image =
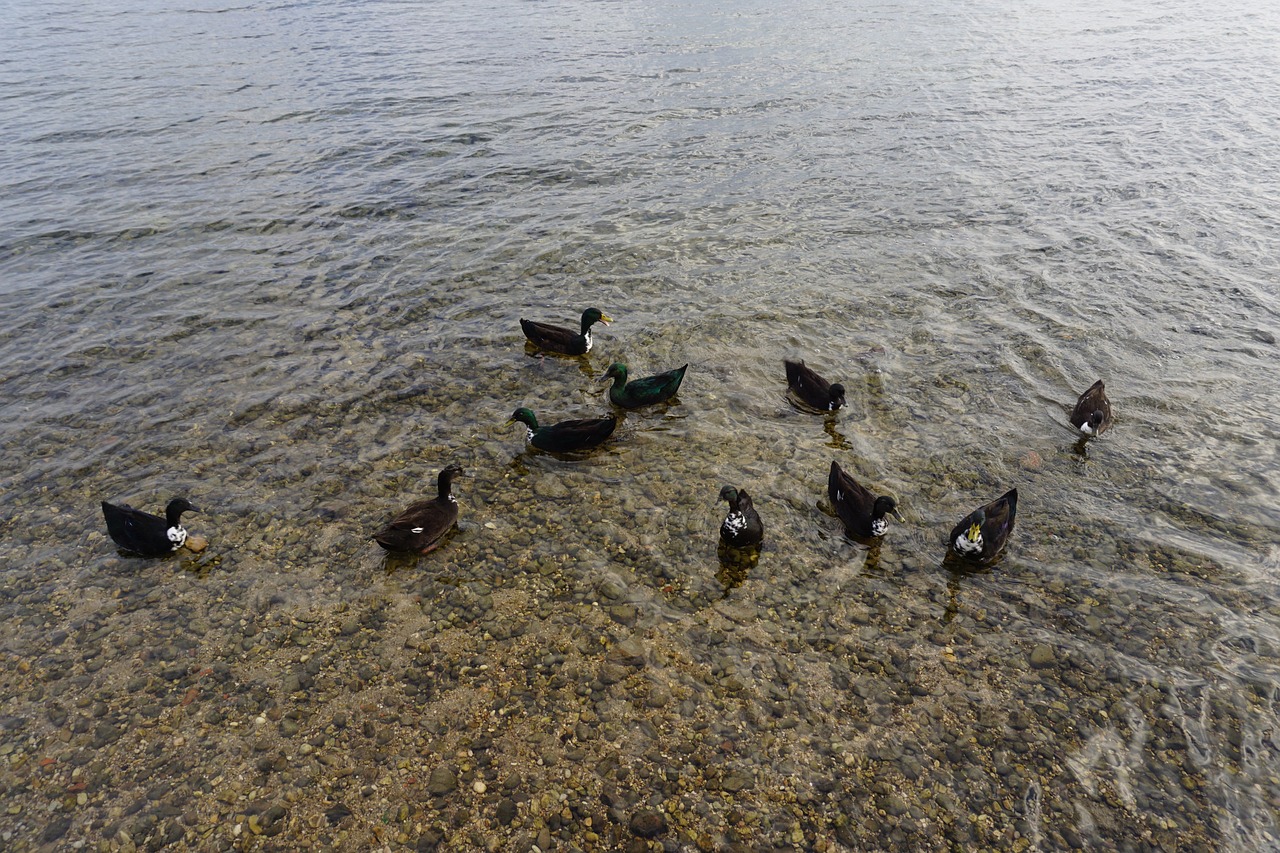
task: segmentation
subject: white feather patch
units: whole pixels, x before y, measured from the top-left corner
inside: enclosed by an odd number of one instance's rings
[[[966,534],[961,534],[955,541],[954,546],[957,553],[966,554],[980,553],[983,546],[983,541],[980,533],[976,541],[970,540]]]

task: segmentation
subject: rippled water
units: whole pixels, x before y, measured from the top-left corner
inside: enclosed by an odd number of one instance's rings
[[[656,812],[669,849],[817,848],[1273,848],[1280,800],[1280,464],[1277,460],[1280,194],[1280,10],[1259,1],[1208,10],[1185,0],[1109,3],[645,4],[613,2],[316,2],[213,7],[52,3],[0,7],[0,388],[4,658],[0,836],[14,850],[86,843],[203,849],[637,847]],[[567,460],[525,450],[510,411],[528,404],[545,422],[606,412],[603,372],[616,359],[640,376],[690,363],[677,405],[631,413],[601,451]],[[426,558],[386,558],[367,537],[451,462],[464,464],[461,531]],[[149,562],[116,553],[97,508],[103,498],[156,510],[177,493],[203,507],[187,526],[212,542],[205,553]],[[963,514],[1017,485],[1019,522],[1005,559],[988,572],[957,576],[941,565],[946,532]],[[906,518],[872,551],[845,540],[824,496],[831,459],[901,503]],[[751,490],[767,530],[758,564],[721,567],[715,546],[725,482]],[[590,304],[614,317],[586,358],[534,358],[520,335],[519,317],[570,323]],[[823,419],[787,404],[781,361],[796,356],[848,387],[849,408]],[[1065,421],[1076,394],[1105,378],[1117,420],[1103,439],[1080,446]]]

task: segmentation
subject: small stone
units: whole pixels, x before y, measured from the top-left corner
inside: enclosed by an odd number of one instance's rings
[[[209,543],[206,537],[195,535],[188,535],[184,543],[185,547],[193,553],[200,553],[207,549]]]
[[[484,781],[480,779],[476,779],[472,786],[474,793],[481,794],[486,793],[487,787]]]
[[[505,826],[509,826],[515,818],[516,812],[516,803],[510,798],[504,798],[497,804],[496,817],[499,823]]]
[[[1042,669],[1051,665],[1054,663],[1054,653],[1051,647],[1046,644],[1037,644],[1032,650],[1029,657],[1031,666],[1036,669]]]
[[[452,792],[457,786],[457,778],[452,769],[445,765],[438,765],[431,771],[427,788],[432,795],[439,796]]]
[[[58,840],[64,836],[71,825],[72,821],[71,816],[63,816],[53,819],[44,829],[40,835],[40,840],[45,843],[50,843]]]
[[[606,656],[609,661],[635,667],[642,667],[645,663],[645,650],[643,644],[635,638],[629,638],[617,644],[610,649]]]
[[[666,831],[666,822],[664,816],[659,812],[649,809],[642,809],[632,814],[628,824],[631,831],[637,836],[644,838],[653,838]]]

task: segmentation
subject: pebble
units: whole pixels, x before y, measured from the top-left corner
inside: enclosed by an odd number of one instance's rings
[[[659,812],[651,809],[642,809],[632,814],[628,824],[631,831],[637,836],[644,838],[653,838],[666,831],[667,826],[665,817]]]
[[[1045,643],[1035,645],[1029,656],[1029,661],[1032,667],[1036,669],[1042,669],[1050,666],[1054,663],[1055,657],[1052,648]]]
[[[433,768],[430,774],[427,788],[429,793],[436,796],[448,794],[457,788],[457,778],[453,770],[448,766],[441,764]]]

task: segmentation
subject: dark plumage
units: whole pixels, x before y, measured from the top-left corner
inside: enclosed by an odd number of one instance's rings
[[[628,409],[665,402],[676,395],[686,372],[688,365],[652,376],[627,381],[628,373],[626,365],[621,363],[614,363],[608,368],[604,379],[614,379],[609,391],[609,398],[614,405]]]
[[[548,426],[540,427],[532,410],[522,407],[514,411],[507,423],[520,422],[527,428],[529,444],[541,450],[558,453],[585,449],[597,446],[606,440],[613,432],[617,423],[616,416],[610,415],[603,418],[570,420],[564,421]]]
[[[949,541],[950,550],[961,558],[984,565],[994,560],[1004,547],[1014,526],[1017,506],[1017,490],[1016,487],[994,501],[970,513],[952,530]]]
[[[457,521],[459,513],[459,507],[451,492],[452,479],[465,473],[459,465],[449,465],[438,474],[438,497],[413,503],[398,515],[385,527],[372,537],[386,551],[427,553],[438,546]]]
[[[902,521],[894,498],[887,496],[875,496],[848,474],[833,460],[829,471],[828,496],[833,508],[851,536],[869,538],[881,536],[886,532],[888,524],[886,517],[890,513]]]
[[[1109,400],[1106,395],[1103,380],[1098,380],[1079,397],[1070,417],[1070,423],[1086,436],[1099,435],[1107,430],[1112,422],[1112,414]]]
[[[744,490],[738,490],[731,486],[723,486],[718,498],[728,502],[729,510],[720,527],[720,540],[730,546],[738,548],[757,546],[761,543],[763,536],[763,525],[748,493]]]
[[[197,508],[184,498],[175,498],[167,504],[164,518],[123,505],[117,506],[105,501],[101,503],[103,513],[110,537],[122,550],[149,557],[163,556],[179,549],[186,542],[188,533],[181,525],[181,515],[185,512],[200,512]]]
[[[806,366],[804,361],[795,361],[785,360],[784,364],[789,388],[796,398],[810,407],[824,411],[833,411],[845,405],[845,387],[839,383],[830,383],[814,371]]]
[[[608,325],[612,320],[594,307],[583,311],[581,319],[581,331],[576,333],[569,328],[522,319],[520,321],[522,329],[527,339],[536,346],[547,351],[571,355],[583,355],[591,349],[592,343],[590,329],[597,321]]]

